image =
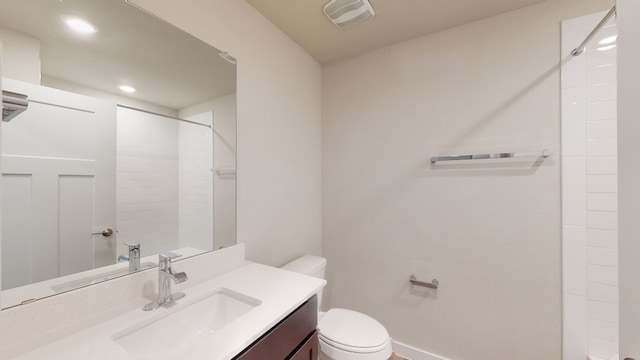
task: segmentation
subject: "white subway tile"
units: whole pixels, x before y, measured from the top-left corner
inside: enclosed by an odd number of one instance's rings
[[[618,292],[618,288],[619,287],[615,286],[593,283],[588,283],[588,300],[590,300],[612,304],[618,304],[619,299]]]
[[[563,156],[584,156],[586,153],[586,113],[585,92],[584,87],[562,89],[562,110],[561,133],[562,139],[561,143]]]
[[[587,46],[586,57],[587,57],[586,62],[588,68],[587,73],[590,69],[605,65],[616,65],[617,61],[617,43],[607,44],[599,44],[599,42],[594,40]]]
[[[587,175],[587,192],[592,193],[617,193],[618,189],[617,175]]]
[[[618,230],[618,216],[616,212],[587,211],[587,228],[592,229],[601,229]]]
[[[586,58],[581,56],[576,57],[570,57],[567,62],[563,64],[561,71],[561,88],[565,89],[570,87],[583,86],[586,84]]]
[[[618,308],[619,308],[617,304],[610,304],[601,302],[593,301],[588,301],[588,310],[589,318],[596,320],[612,323],[618,325]]]
[[[617,157],[613,156],[606,157],[587,157],[587,174],[597,175],[612,174],[617,174]]]
[[[586,110],[587,108],[586,118],[588,121],[595,120],[601,120],[612,119],[617,118],[617,101],[602,101],[600,102],[587,103]]]
[[[586,231],[585,227],[575,226],[567,226],[563,226],[562,243],[562,263],[563,293],[578,296],[587,296],[587,258]]]
[[[584,34],[588,34],[593,25],[583,18],[579,19],[570,19],[561,22],[561,40],[562,54],[566,54],[567,58],[572,59],[576,57],[570,57],[571,51],[584,40]]]
[[[607,101],[616,101],[617,97],[617,83],[606,83],[604,84],[599,84],[591,85],[587,86],[586,93],[586,99],[588,103]]]
[[[597,32],[594,36],[592,40],[587,45],[587,49],[595,49],[604,45],[615,44],[618,42],[614,42],[605,44],[600,44],[600,41],[614,36],[617,36],[618,32],[615,22],[610,21]]]
[[[617,329],[615,324],[590,319],[589,322],[589,338],[597,338],[603,340],[611,341],[614,342],[617,335]]]
[[[587,122],[587,139],[610,138],[617,138],[617,119],[609,119],[607,120],[591,120]]]
[[[615,286],[618,286],[618,268],[614,267],[594,265],[588,265],[588,276],[589,282]]]
[[[610,359],[617,351],[617,350],[613,341],[606,340],[594,338],[588,338],[588,346],[589,350],[588,354],[602,359]],[[584,353],[581,358],[575,358],[578,359],[585,359]]]
[[[566,225],[570,225],[585,226],[587,221],[586,206],[586,159],[583,157],[563,157],[562,176],[562,222]]]
[[[587,142],[587,156],[617,156],[617,138],[603,138],[601,139],[589,139]]]
[[[587,229],[587,242],[588,246],[593,247],[598,247],[614,249],[618,249],[618,231],[616,230],[591,229]]]
[[[612,63],[610,63],[593,67],[587,67],[586,80],[587,85],[616,82],[617,78],[617,71],[614,58]],[[607,59],[606,56],[610,55],[611,53],[602,52],[600,55]]]
[[[617,47],[607,51],[598,51],[600,40],[617,34],[616,22],[609,22],[588,45],[583,56],[584,61],[563,61],[562,72],[562,143],[563,267],[563,318],[564,324],[563,359],[584,359],[589,355],[609,360],[616,352],[619,341],[618,332],[618,229],[617,139]],[[602,17],[601,13],[562,22],[562,48],[569,48],[569,40],[584,36]],[[586,277],[587,299],[587,323],[578,317],[584,314],[582,293],[583,277]],[[581,220],[586,217],[586,229],[581,228]],[[586,244],[586,266],[584,260],[583,244]],[[578,191],[586,192],[586,197],[581,197]],[[586,212],[580,211],[583,204]]]
[[[587,251],[588,257],[588,264],[593,265],[598,265],[612,267],[618,267],[618,253],[617,249],[602,248],[594,247],[588,247]]]
[[[594,35],[593,39],[590,43],[590,46],[597,47],[601,45],[599,42],[604,39],[613,36],[617,36],[618,32],[615,20],[613,21],[610,19],[601,29],[598,33]]]
[[[596,51],[592,48],[593,49],[587,49],[585,58],[585,65],[587,70],[585,71],[602,66],[608,66],[617,64],[617,55],[610,52]]]
[[[618,207],[618,198],[617,193],[588,193],[587,196],[587,210],[594,211],[608,211],[613,212],[617,211]]]
[[[587,301],[585,297],[581,297],[569,295],[563,295],[563,302],[563,359],[578,359],[583,358],[588,351],[588,338]]]
[[[156,248],[169,248],[177,246],[178,224],[178,179],[176,171],[178,167],[177,123],[167,120],[159,119],[151,115],[144,115],[119,108],[118,115],[117,190],[117,219],[119,230],[119,242],[123,242],[144,239],[155,239],[159,241],[151,246],[142,242],[143,252],[153,253]],[[149,136],[151,128],[154,136]],[[153,218],[156,222],[148,222]]]

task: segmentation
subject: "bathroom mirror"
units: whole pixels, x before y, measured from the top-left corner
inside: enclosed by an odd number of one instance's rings
[[[2,308],[86,286],[130,273],[129,255],[136,256],[127,245],[140,244],[140,270],[156,266],[158,253],[170,251],[186,257],[235,244],[236,65],[232,57],[122,0],[0,0],[0,40],[3,45],[3,90],[26,95],[29,99],[27,110],[2,125],[2,235],[1,242]]]

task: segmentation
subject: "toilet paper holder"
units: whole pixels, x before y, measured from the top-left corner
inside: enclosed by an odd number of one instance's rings
[[[439,281],[438,280],[434,278],[430,283],[428,282],[420,281],[414,276],[416,275],[411,275],[409,279],[410,283],[413,285],[424,287],[431,289],[435,289],[437,290],[439,285]]]

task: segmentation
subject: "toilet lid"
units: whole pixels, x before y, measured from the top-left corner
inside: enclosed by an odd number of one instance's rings
[[[356,352],[373,352],[383,350],[388,344],[389,340],[389,336],[384,326],[374,319],[364,314],[355,311],[343,309],[330,309],[322,318],[319,322],[318,327],[320,338],[328,344],[347,351]]]

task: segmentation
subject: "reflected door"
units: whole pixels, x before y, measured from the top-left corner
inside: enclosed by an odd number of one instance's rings
[[[7,289],[74,273],[114,263],[116,244],[115,234],[107,238],[100,233],[106,228],[115,228],[115,105],[75,94],[9,79],[2,79],[5,90],[25,94],[30,98],[29,109],[7,123],[2,123],[2,187],[4,196],[2,202],[2,288]]]

